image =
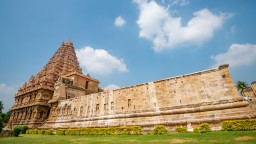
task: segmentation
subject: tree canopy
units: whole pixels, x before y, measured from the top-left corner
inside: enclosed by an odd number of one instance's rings
[[[236,87],[238,90],[238,92],[239,90],[242,96],[243,94],[243,92],[244,90],[249,88],[249,85],[244,81],[237,81],[236,86]]]
[[[2,100],[1,102],[0,100],[0,113],[2,113],[3,108],[4,110],[3,104]]]

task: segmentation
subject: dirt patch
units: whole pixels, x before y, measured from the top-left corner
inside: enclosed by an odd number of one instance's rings
[[[172,138],[171,143],[177,144],[181,144],[187,142],[196,142],[196,140],[190,139],[173,139]]]
[[[245,141],[255,139],[253,137],[249,136],[243,136],[235,138],[236,141]]]

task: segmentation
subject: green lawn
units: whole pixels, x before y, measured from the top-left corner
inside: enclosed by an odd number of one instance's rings
[[[230,143],[256,144],[256,131],[243,131],[237,132],[239,131],[227,132],[219,131],[217,132],[212,132],[204,134],[196,133],[190,133],[182,134],[172,133],[165,135],[128,135],[106,136],[95,136],[97,135],[87,136],[77,135],[73,136],[67,135],[63,136],[57,135],[21,135],[18,137],[14,137],[0,138],[0,144],[53,144],[51,143],[69,144],[92,143],[96,144],[103,143],[101,144],[112,143],[124,144],[131,143],[135,144],[140,143],[146,143],[144,144],[153,143],[151,144],[160,143],[162,144],[167,143],[193,143],[198,144],[203,143],[201,144],[216,143]]]

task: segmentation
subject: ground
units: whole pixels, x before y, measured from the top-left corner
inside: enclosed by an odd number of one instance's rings
[[[227,132],[219,131],[217,132],[212,132],[204,134],[196,133],[190,133],[184,134],[172,133],[165,135],[128,135],[106,136],[101,136],[91,135],[87,136],[77,135],[73,136],[67,135],[63,136],[57,135],[21,135],[18,137],[0,138],[0,143],[3,144],[38,144],[36,143],[45,144],[51,143],[70,144],[78,144],[83,143],[96,144],[103,143],[101,144],[112,143],[120,144],[135,143],[153,143],[151,144],[159,143],[163,144],[168,143],[168,144],[172,143],[176,144],[189,143],[201,144],[210,143],[229,143],[236,144],[234,143],[252,144],[256,143],[256,131],[240,131]]]

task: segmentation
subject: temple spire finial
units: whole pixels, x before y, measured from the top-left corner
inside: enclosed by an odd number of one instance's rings
[[[73,44],[69,38],[66,43],[65,44],[65,45],[72,46],[73,46]]]

